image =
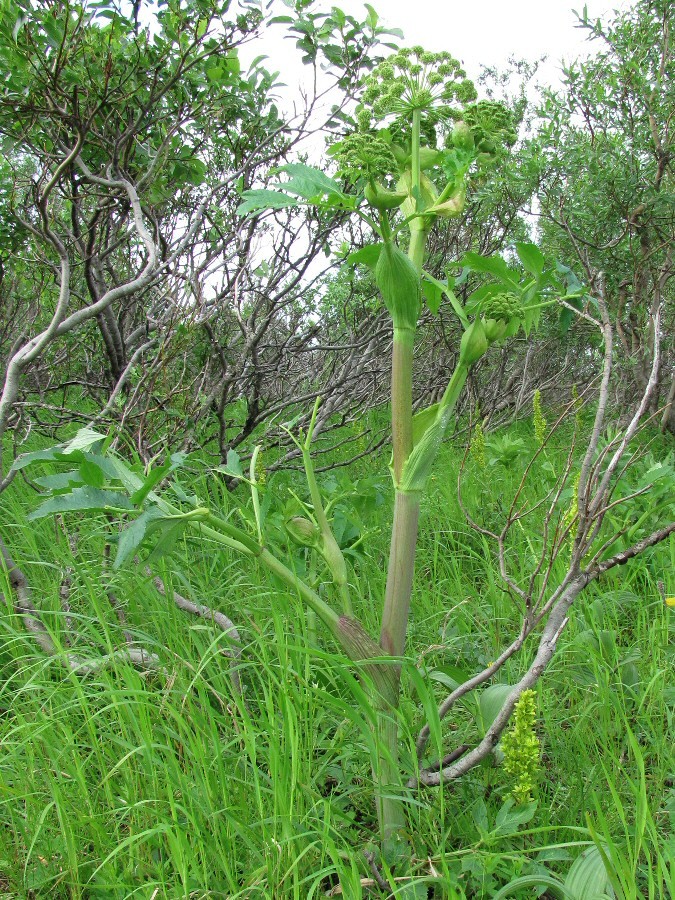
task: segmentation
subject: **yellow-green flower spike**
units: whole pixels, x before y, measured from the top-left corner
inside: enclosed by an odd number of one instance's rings
[[[504,756],[504,770],[515,779],[515,785],[510,792],[516,803],[523,804],[531,801],[537,773],[539,767],[540,743],[534,731],[536,717],[535,694],[534,690],[524,690],[514,708],[513,727],[502,737],[501,746]]]
[[[548,426],[542,410],[541,401],[541,394],[539,389],[536,389],[533,398],[533,421],[535,436],[538,445],[542,446],[546,437]]]

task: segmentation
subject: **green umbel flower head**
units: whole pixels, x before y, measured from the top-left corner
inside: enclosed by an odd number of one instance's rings
[[[470,129],[477,151],[485,153],[495,153],[499,146],[511,147],[517,139],[517,134],[513,115],[505,105],[496,101],[483,100],[466,107],[459,117]]]
[[[483,306],[483,312],[484,316],[487,320],[492,319],[508,322],[510,319],[519,315],[521,308],[520,302],[517,296],[512,293],[505,292],[500,294],[495,295],[486,300]]]
[[[487,338],[490,343],[513,334],[518,330],[521,313],[521,304],[519,298],[514,294],[506,292],[485,299],[482,310]]]
[[[390,146],[386,141],[374,134],[356,132],[346,137],[332,148],[331,154],[335,156],[338,166],[340,175],[353,183],[364,177],[369,180],[378,180],[383,178],[397,170],[397,163]]]
[[[433,53],[418,46],[411,48],[404,48],[375,67],[365,81],[361,107],[358,113],[360,127],[365,126],[368,121],[381,121],[389,117],[401,117],[406,120],[414,110],[419,110],[438,119],[451,117],[451,105],[456,102],[462,105],[469,103],[476,98],[475,88],[458,61],[447,52]]]

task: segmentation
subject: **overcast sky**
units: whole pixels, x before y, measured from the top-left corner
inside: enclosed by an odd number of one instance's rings
[[[572,9],[583,10],[584,0],[469,0],[373,0],[371,4],[379,14],[382,23],[403,30],[406,45],[420,44],[432,51],[447,50],[462,61],[470,77],[477,78],[481,64],[502,68],[510,56],[532,61],[547,54],[548,62],[540,70],[537,81],[554,86],[559,80],[561,59],[569,61],[592,52],[594,44],[587,41],[585,31],[576,27],[578,23]],[[268,67],[280,70],[281,79],[292,88],[303,75],[292,41],[283,39],[283,26],[279,26],[276,36],[266,38],[242,50],[242,58],[245,63],[263,52],[269,56]],[[612,15],[612,10],[629,8],[630,0],[587,0],[588,16],[605,20]],[[314,9],[328,11],[336,4],[347,13],[363,19],[366,13],[362,0],[318,0]],[[284,13],[283,0],[278,0],[278,13]]]
[[[477,74],[481,64],[501,65],[511,56],[533,59],[547,54],[555,64],[562,58],[570,59],[589,51],[584,31],[576,28],[577,20],[571,8],[582,11],[584,3],[570,0],[470,0],[463,2],[452,0],[385,0],[376,1],[372,3],[384,22],[402,29],[407,44],[421,44],[433,51],[445,49],[463,61],[471,75]],[[623,0],[590,0],[587,4],[589,17],[604,17],[615,8],[626,8],[629,4]],[[347,12],[356,15],[364,9],[361,0],[343,0],[339,5]]]

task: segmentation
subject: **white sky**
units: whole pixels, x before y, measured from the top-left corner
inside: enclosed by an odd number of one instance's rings
[[[504,67],[510,55],[532,61],[546,55],[549,61],[538,71],[537,82],[554,86],[559,82],[561,59],[568,61],[593,53],[594,44],[586,41],[587,32],[576,27],[578,22],[571,9],[583,10],[584,0],[476,0],[372,0],[371,4],[380,15],[380,23],[403,30],[406,45],[420,44],[432,51],[446,50],[462,61],[470,77],[477,78],[481,65]],[[283,38],[283,26],[277,26],[276,32],[242,49],[241,56],[244,63],[263,53],[268,55],[267,67],[280,70],[280,78],[292,93],[304,75],[298,52],[291,40]],[[613,10],[630,8],[630,0],[587,0],[589,17],[609,20]],[[314,11],[329,11],[334,4],[357,18],[365,18],[366,12],[362,0],[318,0]],[[276,14],[288,13],[287,7],[279,0]]]

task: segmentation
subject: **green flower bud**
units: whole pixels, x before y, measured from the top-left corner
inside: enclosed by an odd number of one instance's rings
[[[410,259],[393,242],[386,242],[382,247],[375,270],[375,280],[386,306],[392,317],[394,328],[415,330],[421,306],[421,283],[419,275]]]
[[[367,201],[371,206],[378,210],[383,211],[394,209],[400,206],[407,197],[407,192],[395,192],[387,189],[378,182],[370,182],[366,186],[364,190],[364,194]]]
[[[488,342],[491,343],[500,339],[504,336],[508,324],[502,320],[494,319],[486,319],[484,323],[485,332]]]
[[[482,153],[493,154],[496,152],[496,146],[494,141],[488,139],[484,139],[479,142],[477,149]]]
[[[442,158],[442,153],[439,151],[427,146],[422,146],[419,151],[420,167],[422,171],[427,170],[438,164]]]
[[[365,132],[369,131],[371,126],[371,116],[369,110],[361,110],[357,115],[357,119],[358,127],[360,131]]]
[[[460,345],[460,362],[468,367],[472,365],[476,362],[484,355],[488,348],[488,342],[482,320],[478,318],[474,322],[463,334]]]
[[[485,299],[482,308],[482,312],[486,319],[499,319],[507,323],[514,317],[519,317],[521,312],[521,306],[519,298],[514,294],[510,292],[504,292]]]
[[[434,204],[438,196],[438,192],[432,181],[423,173],[420,175],[419,196],[420,202],[419,211],[422,212],[426,210]],[[406,170],[401,177],[397,185],[397,190],[406,191],[407,198],[402,206],[402,213],[406,218],[415,214],[417,210],[415,200],[412,195],[412,176],[410,172]]]
[[[463,181],[461,184],[447,200],[440,204],[436,204],[427,211],[436,215],[442,218],[456,218],[463,212],[466,202],[466,186]]]
[[[320,536],[319,528],[311,521],[303,517],[296,516],[285,522],[285,527],[289,535],[294,542],[300,546],[307,547],[318,547]]]
[[[474,150],[474,138],[471,129],[467,123],[463,121],[459,121],[454,126],[451,137],[452,143],[456,148],[468,151]]]

